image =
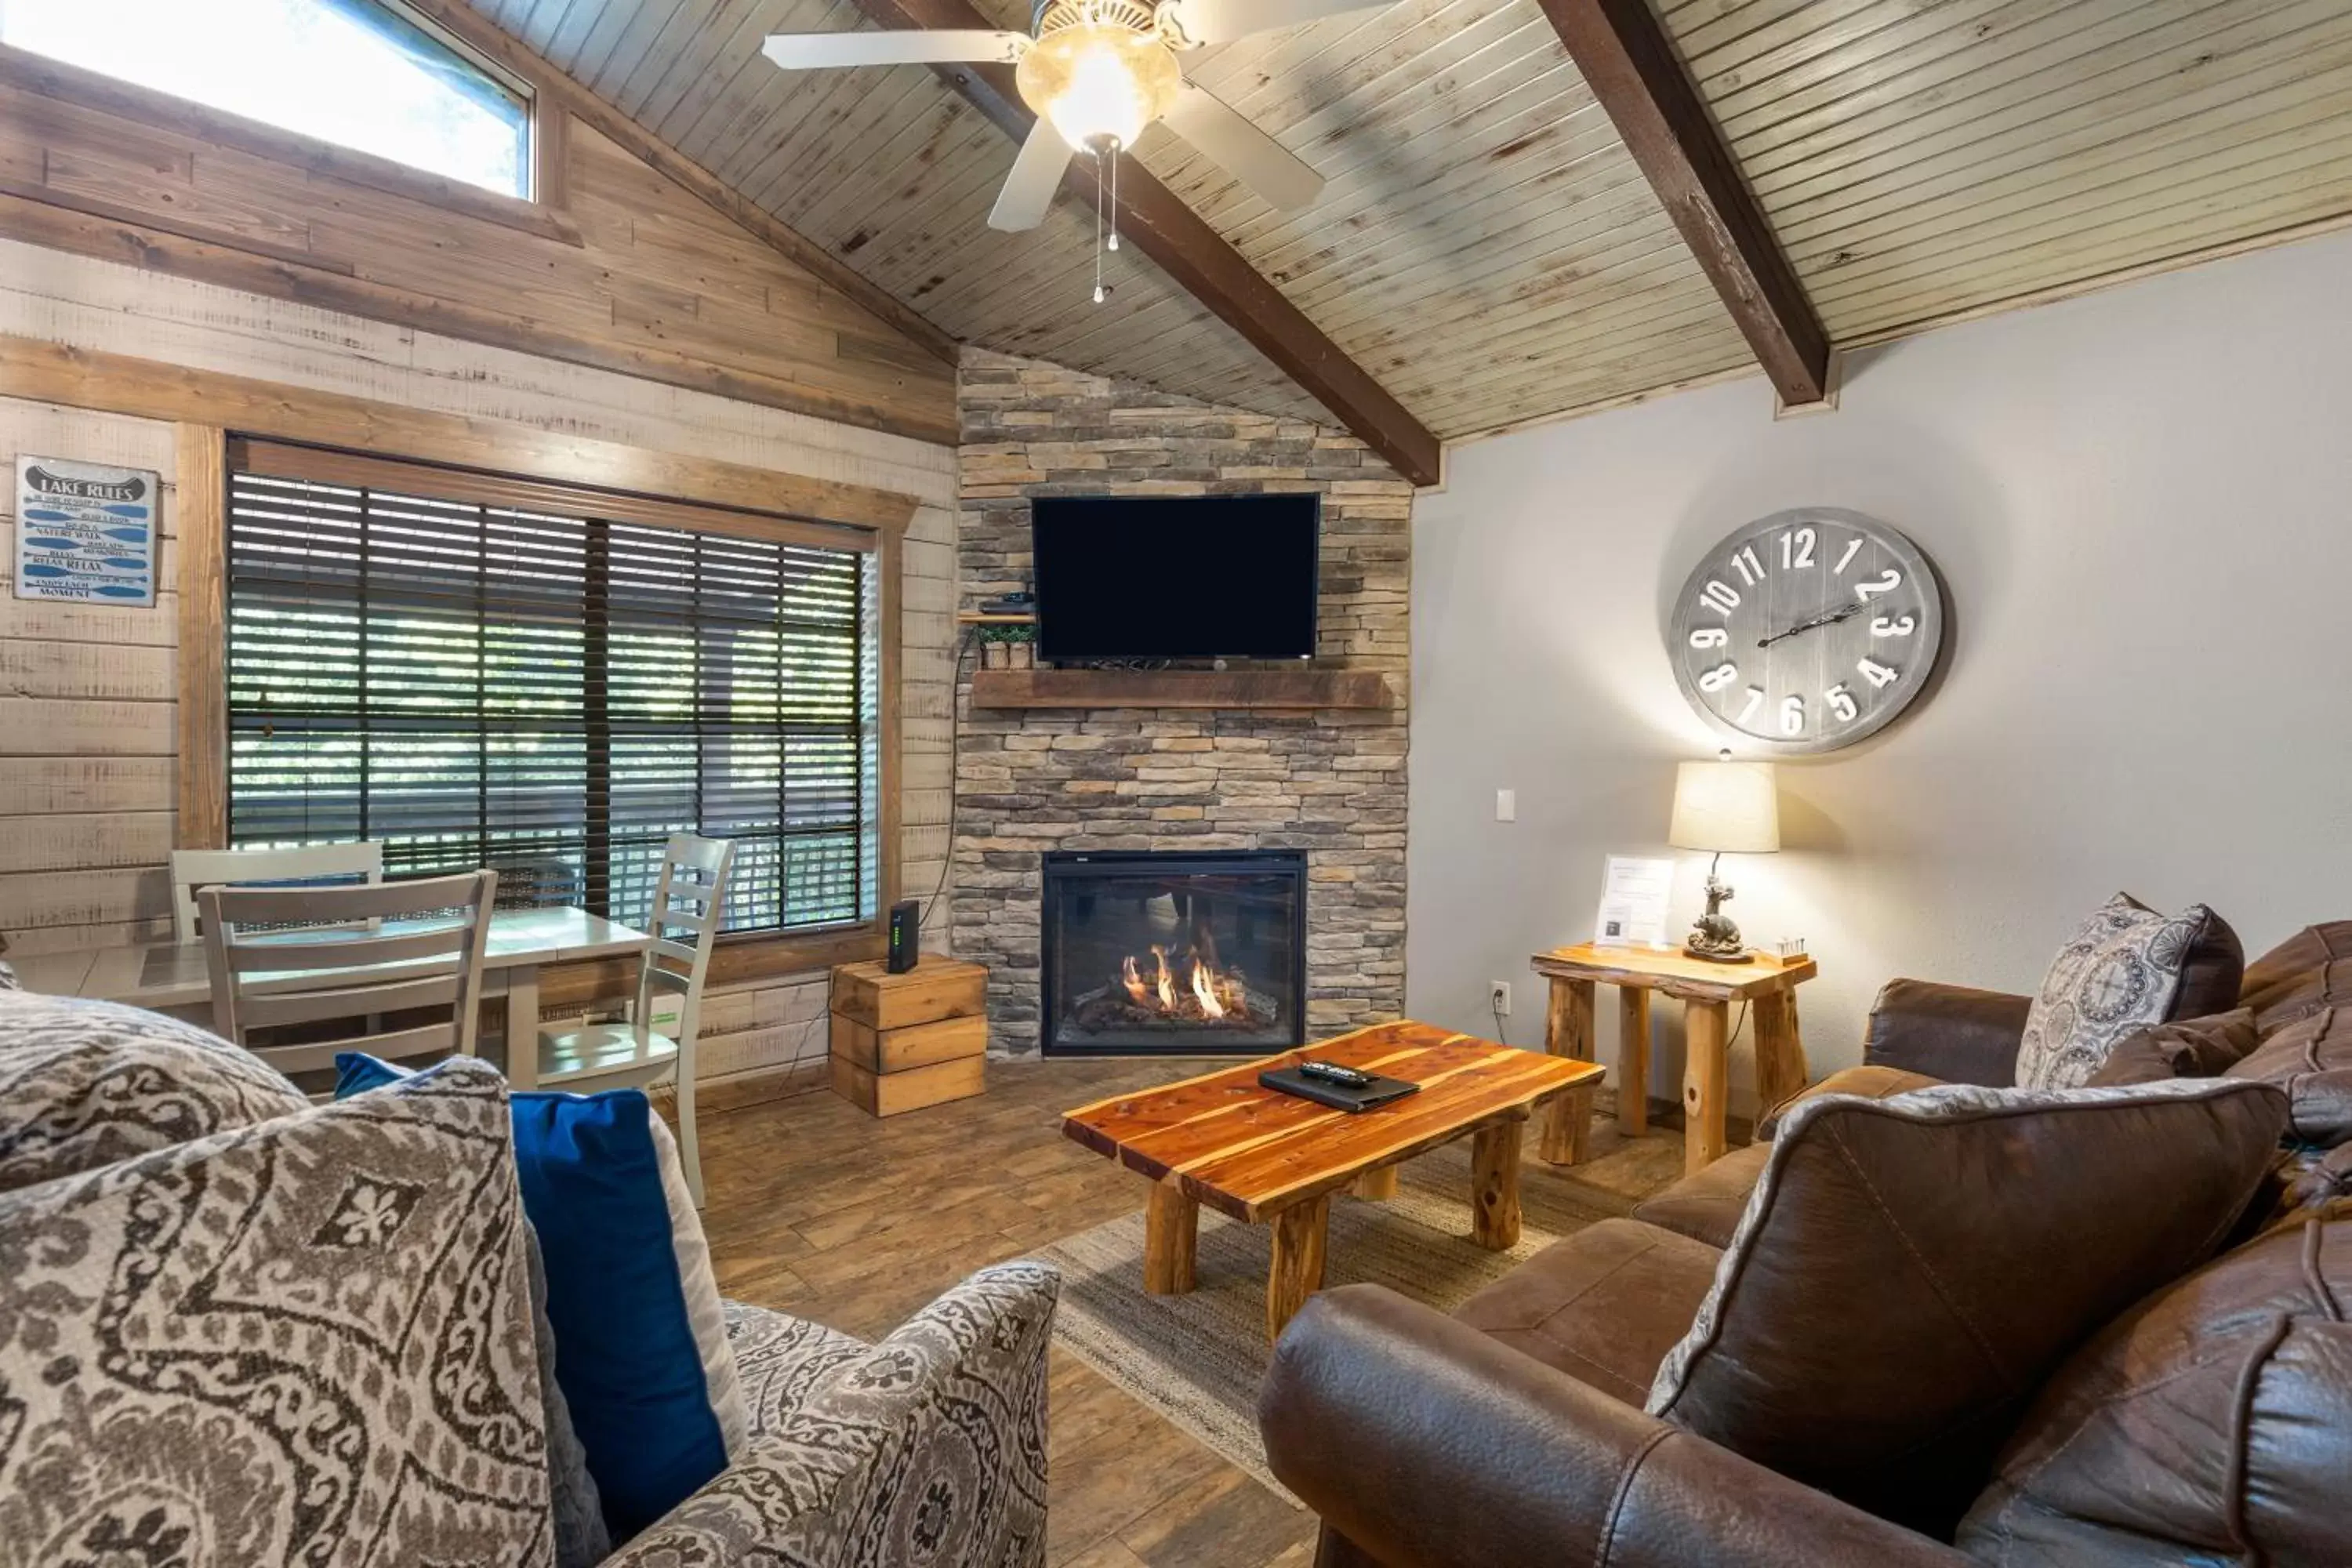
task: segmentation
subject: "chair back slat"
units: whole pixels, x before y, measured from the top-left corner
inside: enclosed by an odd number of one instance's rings
[[[496,872],[483,871],[453,877],[353,886],[294,889],[207,886],[199,893],[216,1031],[288,1073],[330,1064],[336,1050],[358,1047],[394,1059],[433,1052],[471,1053],[476,1046],[483,959],[497,880]],[[330,1040],[256,1041],[253,1031],[297,1028],[308,1033],[336,1020],[355,1021],[356,1026]],[[386,1033],[381,1022],[387,1015],[446,1006],[448,1020]],[[310,941],[314,928],[352,931],[352,935]],[[303,928],[253,932],[253,926]]]
[[[373,885],[382,881],[383,855],[381,842],[362,841],[292,847],[215,850],[178,849],[170,854],[170,877],[175,942],[185,944],[199,940],[197,894],[206,886],[353,879]]]
[[[462,958],[467,932],[461,922],[436,929],[309,942],[258,937],[230,948],[231,965],[241,973],[342,968],[362,963],[377,968]]]
[[[337,1055],[346,1051],[358,1051],[388,1062],[449,1052],[448,1025],[436,1024],[402,1030],[370,1034],[331,1041],[268,1047],[267,1060],[278,1071],[291,1077],[299,1073],[332,1069]]]
[[[341,1018],[362,1017],[415,1009],[454,1006],[464,982],[461,974],[453,972],[434,977],[383,983],[360,984],[328,989],[295,988],[281,978],[274,990],[258,994],[249,989],[238,1005],[240,1023],[247,1028],[277,1027]]]

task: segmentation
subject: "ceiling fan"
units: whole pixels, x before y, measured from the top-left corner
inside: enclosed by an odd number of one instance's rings
[[[805,69],[902,63],[995,63],[1014,65],[1021,98],[1039,115],[989,219],[990,227],[1005,231],[1032,230],[1043,222],[1075,153],[1082,148],[1116,171],[1115,153],[1132,146],[1146,127],[1159,120],[1276,207],[1295,209],[1313,205],[1324,183],[1315,171],[1214,94],[1183,78],[1178,53],[1348,12],[1385,6],[1386,0],[1036,0],[1032,36],[1008,30],[922,29],[770,36],[762,50],[781,68]]]

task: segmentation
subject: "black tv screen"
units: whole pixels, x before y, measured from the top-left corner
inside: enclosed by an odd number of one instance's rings
[[[1316,494],[1196,498],[1042,498],[1032,502],[1038,656],[1055,661],[1213,658],[1306,659],[1316,652],[1320,500]]]

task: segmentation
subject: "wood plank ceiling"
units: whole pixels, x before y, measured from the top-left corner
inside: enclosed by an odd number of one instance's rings
[[[1664,0],[1664,23],[1835,342],[1867,342],[2352,214],[2352,8],[2338,0]],[[1190,56],[1187,68],[1318,167],[1329,184],[1313,210],[1280,215],[1160,129],[1146,134],[1141,160],[1425,425],[1454,440],[1752,368],[1748,348],[1533,0],[1402,0],[1397,5]],[[864,26],[850,0],[469,0],[479,11],[958,339],[1273,413],[1326,416],[1245,342],[1130,253],[1113,261],[1113,301],[1092,306],[1093,215],[1067,200],[1032,235],[997,235],[984,222],[1015,149],[922,67],[787,76],[757,54],[764,34]],[[1006,26],[1026,26],[1027,0],[979,0]]]

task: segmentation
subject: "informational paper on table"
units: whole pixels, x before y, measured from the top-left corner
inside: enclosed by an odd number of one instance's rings
[[[21,455],[17,463],[16,499],[16,595],[21,599],[47,599],[150,607],[155,604],[160,477],[155,471]]]
[[[1612,856],[1607,859],[1607,871],[1596,924],[1595,945],[1666,947],[1668,910],[1672,896],[1675,867],[1673,859]]]

